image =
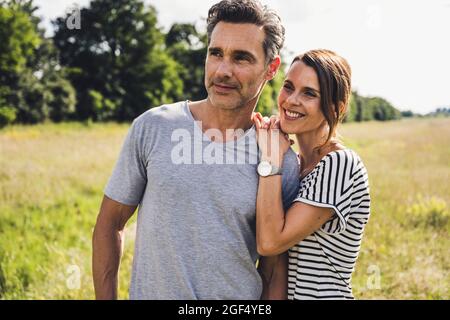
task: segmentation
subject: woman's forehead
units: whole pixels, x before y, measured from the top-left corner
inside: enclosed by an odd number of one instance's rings
[[[319,80],[316,72],[313,67],[308,66],[302,61],[295,61],[290,67],[286,76],[286,80],[291,81],[295,86],[312,88],[319,91]]]

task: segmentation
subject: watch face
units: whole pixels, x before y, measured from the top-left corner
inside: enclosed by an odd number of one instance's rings
[[[270,163],[266,161],[262,161],[258,166],[257,170],[259,175],[264,176],[262,177],[267,176],[271,173],[272,167]]]

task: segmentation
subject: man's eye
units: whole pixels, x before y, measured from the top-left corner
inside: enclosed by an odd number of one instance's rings
[[[210,51],[210,55],[213,56],[220,56],[220,52],[216,51]]]
[[[245,56],[236,56],[235,60],[236,59],[238,61],[249,61],[249,58]]]

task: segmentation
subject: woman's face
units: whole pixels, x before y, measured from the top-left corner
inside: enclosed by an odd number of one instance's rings
[[[291,67],[288,72],[285,80],[278,97],[278,103],[280,115],[280,124],[283,131],[290,134],[299,134],[311,131],[319,130],[322,126],[326,125],[326,120],[320,108],[321,99],[320,96],[320,88],[318,76],[313,68],[308,66],[301,61],[296,61]]]

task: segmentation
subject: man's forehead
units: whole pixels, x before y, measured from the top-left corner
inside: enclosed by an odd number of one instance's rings
[[[210,47],[221,48],[225,50],[238,51],[248,51],[257,54],[264,54],[263,45],[265,35],[263,27],[248,23],[243,24],[241,23],[233,23],[219,22],[215,27],[212,33],[210,41]]]

